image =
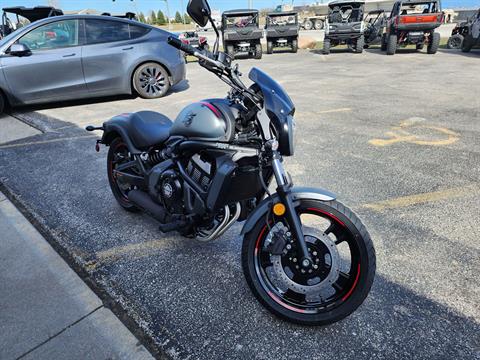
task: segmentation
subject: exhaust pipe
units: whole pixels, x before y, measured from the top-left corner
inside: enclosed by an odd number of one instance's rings
[[[138,190],[133,190],[128,193],[128,199],[137,206],[139,207],[153,217],[153,218],[162,223],[165,223],[166,212],[163,206],[160,205],[153,201],[149,195],[145,192]]]

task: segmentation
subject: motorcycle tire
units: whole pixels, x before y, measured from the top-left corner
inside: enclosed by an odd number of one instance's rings
[[[296,209],[301,219],[310,255],[314,265],[309,270],[299,269],[297,245],[294,240],[288,237],[289,227],[285,218],[276,216],[267,223],[266,217],[262,216],[248,233],[244,236],[242,248],[242,267],[248,285],[259,302],[273,314],[290,322],[305,325],[327,325],[338,321],[346,317],[358,308],[366,298],[373,284],[376,267],[376,255],[370,235],[361,221],[353,212],[338,201],[325,202],[311,199],[300,199]],[[305,224],[312,218],[314,224],[322,224],[327,229],[322,229],[317,225],[313,229]],[[283,235],[279,239],[274,233],[276,226]],[[284,241],[279,248],[276,241]]]
[[[132,212],[136,212],[140,211],[128,198],[128,192],[134,188],[132,187],[128,188],[118,182],[115,176],[114,171],[116,166],[125,162],[131,161],[133,159],[126,145],[121,137],[117,137],[110,143],[107,159],[107,174],[110,187],[113,194],[118,203],[126,210]]]

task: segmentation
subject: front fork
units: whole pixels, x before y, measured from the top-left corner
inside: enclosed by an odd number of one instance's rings
[[[292,233],[299,247],[301,256],[301,261],[300,263],[303,268],[308,268],[312,266],[312,260],[309,254],[305,239],[303,233],[301,221],[299,215],[296,213],[293,201],[291,190],[293,184],[289,182],[281,160],[281,155],[275,151],[272,157],[272,166],[277,185],[277,193],[281,201],[285,207],[285,216],[291,228],[290,230]]]

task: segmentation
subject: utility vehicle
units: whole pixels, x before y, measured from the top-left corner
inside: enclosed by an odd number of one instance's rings
[[[394,5],[390,16],[387,21],[386,32],[383,41],[382,48],[386,50],[387,55],[394,55],[399,46],[415,45],[417,50],[422,50],[425,44],[427,44],[427,54],[435,54],[438,49],[440,41],[440,34],[434,30],[443,23],[443,16],[440,1],[436,0],[429,1],[421,0],[408,0],[406,1],[397,1]]]
[[[450,49],[461,49],[462,47],[463,42],[464,38],[468,33],[469,26],[468,28],[469,21],[463,21],[461,22],[456,24],[456,25],[452,31],[447,43],[447,48]]]
[[[364,33],[365,43],[364,47],[367,48],[372,45],[377,45],[382,43],[382,39],[388,16],[385,10],[375,10],[369,12],[366,16],[364,20],[365,25],[365,29]]]
[[[267,14],[265,27],[266,31],[267,45],[267,53],[272,54],[274,48],[291,48],[292,52],[296,53],[298,49],[298,34],[299,30],[298,23],[298,16],[297,12],[290,11],[292,12],[272,12]]]
[[[9,7],[3,8],[2,21],[0,27],[0,39],[8,35],[15,30],[20,27],[24,25],[21,21],[20,17],[27,19],[31,23],[38,20],[49,17],[63,15],[62,10],[47,6],[39,6],[32,8],[28,8],[21,6],[15,7]],[[16,17],[16,21],[12,22],[8,15],[8,14],[12,14]]]
[[[338,45],[345,44],[353,51],[359,53],[363,52],[364,44],[364,24],[363,20],[364,10],[364,1],[356,0],[336,0],[328,3],[328,14],[325,31],[325,36],[323,46],[323,54],[330,54],[330,48]]]
[[[461,48],[463,52],[469,52],[472,48],[472,47],[480,45],[480,8],[475,15],[471,18],[467,25],[467,29],[464,38],[463,43]]]
[[[258,10],[252,10],[246,9],[244,10],[233,10],[225,11],[222,15],[222,27],[223,45],[226,52],[233,60],[238,55],[262,59],[262,51],[261,40],[263,37],[263,30],[259,28],[259,14]]]

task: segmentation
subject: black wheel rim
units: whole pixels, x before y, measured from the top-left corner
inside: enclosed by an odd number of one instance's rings
[[[296,264],[294,255],[296,250],[294,242],[290,243],[292,249],[281,255],[280,263],[283,268],[285,274],[297,287],[286,280],[283,274],[273,273],[271,267],[279,269],[278,258],[272,261],[272,255],[266,247],[266,241],[277,224],[282,223],[288,230],[288,225],[284,219],[277,218],[268,225],[264,225],[260,232],[255,244],[254,257],[255,270],[261,285],[269,297],[284,308],[298,313],[313,314],[319,314],[323,312],[328,312],[341,305],[350,298],[358,284],[361,271],[359,249],[353,235],[344,222],[331,213],[316,207],[297,209],[300,216],[308,215],[318,217],[326,221],[326,228],[319,231],[329,238],[316,239],[311,243],[312,239],[306,238],[309,250],[315,264],[320,265],[316,271],[300,273],[298,269],[292,269]],[[337,247],[347,245],[348,251],[343,250],[339,267],[338,277],[327,278],[335,271],[333,267],[334,251],[331,247],[330,241]],[[345,251],[349,256],[345,260]],[[328,261],[328,253],[330,257],[330,265]],[[318,258],[324,256],[324,261]],[[308,292],[315,289],[314,293]]]

